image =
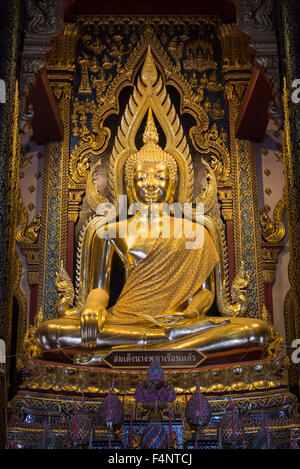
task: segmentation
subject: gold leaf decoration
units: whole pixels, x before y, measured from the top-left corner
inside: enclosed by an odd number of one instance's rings
[[[283,194],[281,198],[276,205],[273,212],[273,222],[269,216],[270,206],[265,206],[261,212],[260,219],[261,226],[262,230],[262,236],[266,241],[271,242],[278,242],[282,240],[285,236],[286,230],[284,223],[284,215],[286,207],[286,203],[285,188]]]
[[[20,196],[19,198],[18,217],[18,224],[16,232],[16,241],[23,244],[33,244],[37,241],[38,235],[41,225],[41,212],[34,218],[32,222],[28,224],[28,220],[29,218],[27,209]]]

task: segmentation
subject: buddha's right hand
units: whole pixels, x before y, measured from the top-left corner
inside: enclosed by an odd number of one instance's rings
[[[96,309],[86,307],[83,311],[80,318],[81,324],[81,332],[82,346],[86,348],[95,348],[97,344],[97,336],[99,331],[101,331],[103,325],[106,319],[106,310],[103,308]]]
[[[103,326],[106,320],[106,313],[107,315],[106,307],[108,303],[109,297],[108,293],[102,289],[98,288],[92,290],[87,297],[83,311],[82,311],[80,320],[81,322],[81,332],[82,346],[86,348],[95,348],[97,344],[97,338],[98,332],[101,332]]]

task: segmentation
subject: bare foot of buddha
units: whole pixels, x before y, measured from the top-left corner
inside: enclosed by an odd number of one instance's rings
[[[88,365],[101,363],[103,357],[98,353],[96,354],[92,352],[80,352],[75,355],[73,359],[73,363],[75,364],[82,365]]]

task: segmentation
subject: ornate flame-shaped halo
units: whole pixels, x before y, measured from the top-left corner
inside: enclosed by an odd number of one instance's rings
[[[194,177],[193,167],[189,147],[178,116],[167,92],[166,87],[159,73],[149,45],[141,72],[122,117],[118,130],[110,160],[109,179],[110,196],[117,206],[119,194],[126,194],[125,185],[136,157],[152,161],[164,161],[168,163],[172,177],[176,177],[176,171],[178,175],[178,202],[188,202],[192,200]],[[139,152],[135,144],[136,135],[147,112],[148,118],[144,136],[144,145]],[[158,144],[158,136],[153,118],[152,111],[157,119],[166,138],[166,145],[163,150]]]

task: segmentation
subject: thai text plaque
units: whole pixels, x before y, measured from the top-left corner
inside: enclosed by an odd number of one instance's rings
[[[193,350],[164,351],[152,350],[144,350],[138,351],[112,351],[104,360],[109,366],[119,368],[148,368],[154,359],[157,359],[161,366],[168,368],[186,368],[199,366],[207,357],[203,353]]]

